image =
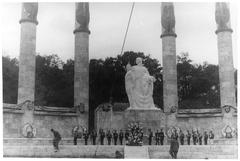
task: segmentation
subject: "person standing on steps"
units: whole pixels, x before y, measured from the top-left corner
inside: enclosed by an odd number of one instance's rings
[[[74,127],[73,132],[74,141],[73,139],[74,145],[77,145],[78,132],[79,128],[78,126]]]
[[[83,136],[85,144],[86,145],[88,145],[88,142],[89,134],[87,129],[84,129]]]
[[[187,131],[186,137],[187,139],[187,144],[190,145],[191,135],[188,129]]]
[[[164,133],[162,128],[159,133],[159,134],[158,138],[159,136],[160,145],[163,145],[164,139]]]
[[[208,136],[207,131],[204,131],[204,145],[207,145],[208,143]]]
[[[96,145],[96,143],[97,133],[95,129],[94,129],[91,134],[92,144],[95,145]]]
[[[114,145],[118,145],[117,144],[118,135],[117,130],[114,130],[113,134],[114,144]]]
[[[112,133],[111,134],[110,130],[108,130],[106,135],[108,143],[108,145],[111,145]]]
[[[151,145],[152,145],[153,131],[152,133],[151,129],[148,129],[148,144]]]
[[[182,131],[181,129],[179,134],[180,136],[179,135],[180,140],[180,144],[183,145],[184,145],[184,137],[185,137],[183,132]]]
[[[209,135],[209,140],[210,144],[213,144],[214,136],[214,134],[211,129]]]
[[[55,152],[59,151],[59,146],[58,146],[61,139],[61,136],[59,132],[53,129],[51,129],[51,131],[53,134],[53,146],[55,150]]]
[[[120,130],[119,135],[120,146],[121,145],[123,145],[123,142],[124,134],[122,130]]]
[[[197,139],[197,135],[195,131],[192,131],[193,144],[196,145]]]
[[[159,145],[160,144],[159,140],[160,141],[159,135],[159,131],[157,130],[155,133],[155,137],[156,145]]]
[[[129,131],[127,129],[125,132],[125,143],[127,146],[128,143],[128,139],[129,141],[128,137],[129,139]]]
[[[100,129],[100,133],[99,131],[100,135],[100,144],[103,145],[104,145],[104,143],[105,133],[103,129]]]
[[[169,152],[172,158],[173,159],[177,159],[177,155],[179,148],[178,137],[177,130],[175,129],[171,136],[170,147],[170,148]]]
[[[198,137],[198,141],[199,145],[202,145],[202,134],[201,133],[197,131],[198,135],[197,133]]]

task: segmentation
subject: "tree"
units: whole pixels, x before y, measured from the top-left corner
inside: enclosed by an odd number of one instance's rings
[[[191,64],[192,60],[190,59],[189,58],[188,53],[182,53],[181,56],[177,56],[177,60],[178,62],[177,66],[178,80],[178,87],[179,103],[179,107],[182,108],[213,108],[220,107],[220,96],[219,81],[218,66],[216,65],[209,64],[206,62],[203,63],[203,65],[197,64]]]
[[[18,64],[18,60],[15,58],[11,59],[11,58],[7,56],[5,58],[3,55],[2,60],[2,70],[3,76],[3,102],[6,103],[12,103],[16,104],[17,103],[18,85],[18,70],[19,72]]]

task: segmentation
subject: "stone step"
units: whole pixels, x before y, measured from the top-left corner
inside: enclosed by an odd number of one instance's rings
[[[124,151],[124,158],[131,159],[149,159],[149,157],[148,146],[125,146]]]
[[[66,145],[62,146],[60,144],[59,149],[61,149],[57,152],[54,152],[54,150],[53,146],[45,146],[39,145],[37,146],[4,146],[3,149],[3,156],[6,157],[29,157],[46,158],[50,158],[48,157],[55,158],[115,158],[116,156],[116,151],[120,152],[122,157],[120,158],[123,158],[124,146],[95,146],[91,145],[85,146],[76,145],[78,146],[69,145],[71,146]]]
[[[85,146],[81,145],[59,145],[60,151],[55,153],[52,145],[23,145],[21,146],[17,145],[13,145],[9,146],[3,145],[3,157],[43,157],[66,158],[116,158],[116,151],[119,151],[121,158],[140,158],[163,159],[171,159],[169,152],[169,146],[167,145],[159,147],[160,146],[140,146],[140,147],[112,145],[112,146],[105,145],[101,146],[97,145],[89,145]],[[237,145],[233,146],[228,145],[224,146],[212,145],[211,147],[189,146],[184,146],[180,147],[178,154],[178,159],[207,159],[205,158],[212,159],[237,159],[238,156]]]

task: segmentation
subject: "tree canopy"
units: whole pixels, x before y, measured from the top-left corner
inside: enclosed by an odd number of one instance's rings
[[[154,102],[159,108],[163,108],[163,91],[162,72],[163,68],[157,59],[151,58],[152,57],[141,52],[126,51],[123,55],[118,55],[115,57],[108,57],[104,59],[91,59],[89,63],[89,103],[90,117],[94,119],[94,110],[99,104],[111,101],[116,102],[129,102],[125,90],[125,82],[126,66],[128,63],[135,66],[135,59],[139,57],[143,58],[143,63],[149,71],[150,75],[153,75],[157,80],[154,84],[153,98]],[[178,86],[179,108],[215,108],[220,106],[220,99],[218,65],[209,64],[205,62],[202,64],[193,64],[192,60],[189,58],[189,54],[185,52],[177,56],[177,72]],[[48,56],[44,56],[36,55],[36,62],[35,104],[40,105],[64,107],[72,107],[74,102],[74,60],[70,59],[65,62],[63,62],[57,55],[53,54]],[[17,103],[18,78],[18,60],[15,58],[12,59],[3,55],[3,102],[8,103]],[[234,76],[235,80],[235,84],[237,84],[237,70],[235,70]]]

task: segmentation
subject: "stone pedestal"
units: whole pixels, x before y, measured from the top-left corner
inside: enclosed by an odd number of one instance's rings
[[[137,109],[131,110],[133,109],[128,109],[124,111],[124,126],[126,130],[128,128],[128,124],[132,122],[138,122],[142,123],[140,124],[143,128],[144,134],[147,134],[147,132],[149,128],[154,132],[159,129],[162,128],[164,128],[165,116],[161,109],[157,109],[149,110],[141,109]]]
[[[22,103],[27,100],[34,101],[35,85],[35,69],[36,39],[36,26],[38,23],[36,19],[37,15],[38,7],[37,3],[23,3],[22,8],[22,17],[20,21],[21,27],[20,51],[19,64],[19,70],[18,91],[18,104]]]
[[[163,94],[164,112],[170,112],[172,108],[176,108],[178,107],[177,80],[176,58],[176,42],[175,25],[174,8],[173,3],[169,2],[163,2],[162,5],[162,17],[161,21],[162,25],[162,36],[161,34],[162,42],[162,52],[163,72]]]

